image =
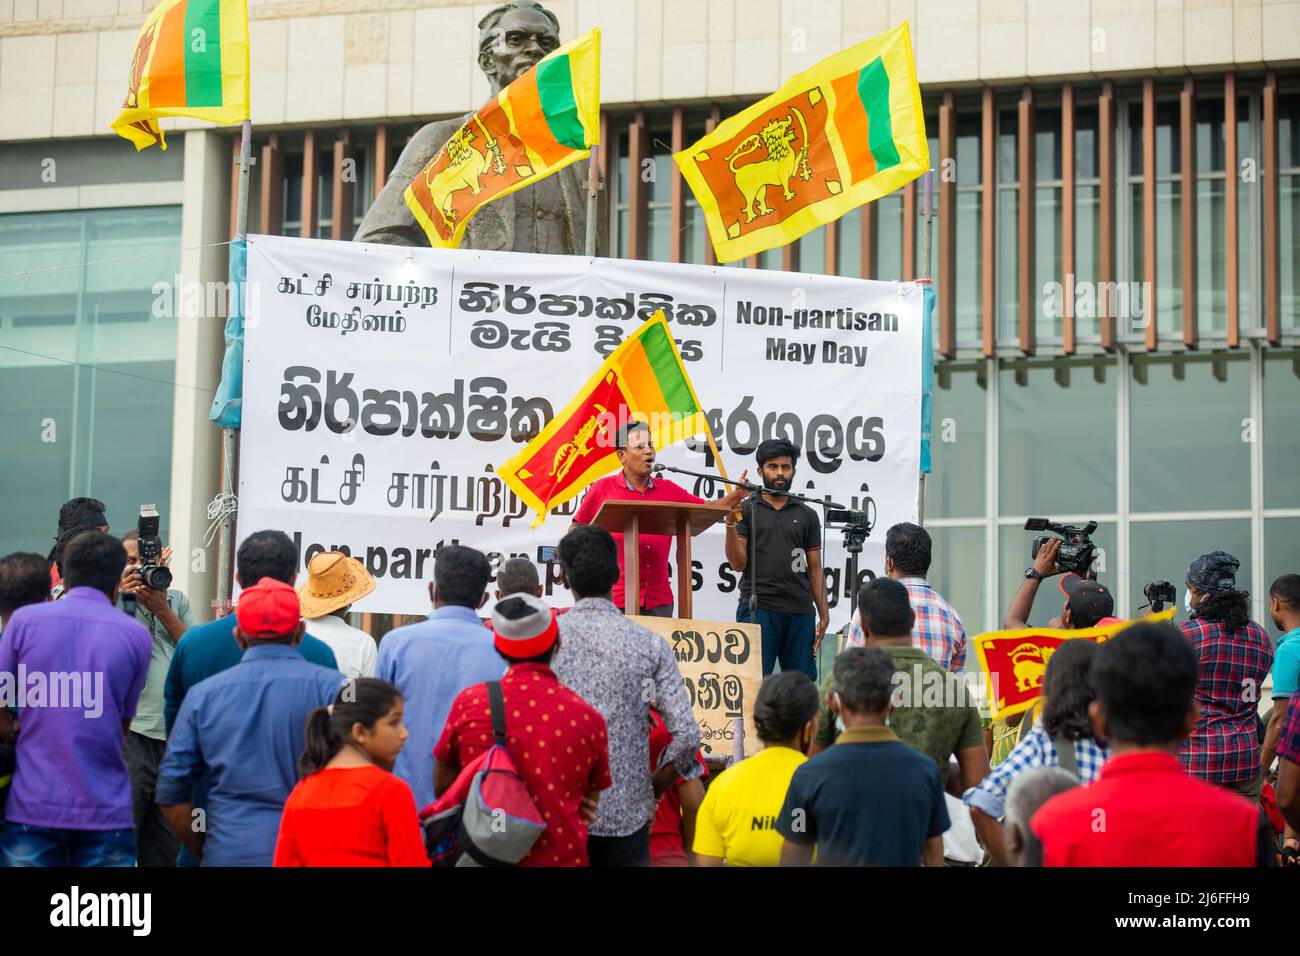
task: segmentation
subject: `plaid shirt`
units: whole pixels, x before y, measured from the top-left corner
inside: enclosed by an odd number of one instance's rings
[[[1199,659],[1199,673],[1195,696],[1201,712],[1196,728],[1180,747],[1179,758],[1190,775],[1212,783],[1230,783],[1249,780],[1261,773],[1257,710],[1261,687],[1271,667],[1273,656],[1272,645],[1263,629],[1252,620],[1240,631],[1228,632],[1222,622],[1193,619],[1179,625]]]
[[[1288,707],[1288,716],[1277,745],[1276,752],[1279,756],[1300,765],[1300,706]]]
[[[907,577],[899,580],[907,590],[915,619],[913,629],[913,643],[946,670],[956,673],[963,670],[966,659],[966,633],[961,620],[954,608],[922,577]],[[850,625],[846,647],[865,646],[866,642],[859,613],[856,609]]]
[[[979,809],[998,820],[1004,815],[1006,796],[1013,781],[1023,771],[1036,767],[1060,767],[1060,762],[1054,740],[1039,724],[1024,735],[1011,753],[976,786],[965,791],[962,801],[968,806]],[[1076,764],[1080,780],[1086,785],[1097,779],[1108,756],[1108,748],[1091,737],[1084,737],[1074,742]]]

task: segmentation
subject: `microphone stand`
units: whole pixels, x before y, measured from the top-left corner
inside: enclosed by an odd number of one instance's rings
[[[748,552],[747,567],[750,572],[751,583],[749,599],[749,623],[757,624],[757,592],[756,549],[757,534],[756,523],[758,511],[757,504],[764,492],[785,497],[811,505],[818,505],[824,509],[844,509],[843,505],[824,499],[816,499],[789,491],[773,491],[749,482],[742,482],[722,477],[661,464],[656,464],[651,470],[656,473],[664,471],[719,481],[737,487],[745,488],[752,493],[745,501],[754,501],[750,517],[750,533],[747,537]]]

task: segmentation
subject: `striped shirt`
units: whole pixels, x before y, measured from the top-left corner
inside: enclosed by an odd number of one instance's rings
[[[966,632],[957,611],[922,577],[907,577],[899,580],[907,588],[910,604],[915,615],[913,630],[913,644],[946,670],[956,673],[964,669],[966,658]],[[855,610],[845,647],[866,646],[865,633],[861,625],[860,612]]]

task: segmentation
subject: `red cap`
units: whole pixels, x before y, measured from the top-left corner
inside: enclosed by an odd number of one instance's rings
[[[238,625],[242,633],[248,638],[279,638],[287,636],[295,629],[301,619],[299,598],[296,591],[287,583],[268,577],[263,577],[256,585],[241,592],[235,612]]]

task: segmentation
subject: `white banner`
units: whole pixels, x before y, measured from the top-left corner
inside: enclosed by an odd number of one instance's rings
[[[297,541],[304,564],[321,549],[344,549],[365,562],[380,583],[356,610],[426,613],[435,550],[455,541],[488,552],[495,569],[504,558],[522,554],[538,562],[548,598],[559,607],[570,602],[556,567],[539,562],[539,546],[558,544],[581,500],[575,498],[530,531],[532,516],[493,472],[566,403],[623,337],[663,307],[697,394],[708,412],[729,475],[757,475],[753,451],[763,437],[786,436],[803,450],[792,490],[872,514],[876,525],[861,554],[858,580],[883,572],[883,534],[894,522],[916,520],[922,379],[922,288],[915,285],[746,269],[460,250],[436,250],[261,236],[249,238],[244,385],[239,484],[238,537],[266,528],[282,529]],[[738,577],[725,562],[721,527],[704,532],[694,543],[695,617],[734,620]],[[850,585],[843,531],[826,528],[824,557],[833,627],[843,623]],[[717,473],[703,440],[661,451],[659,463]],[[722,497],[721,484],[665,474],[704,498]]]

